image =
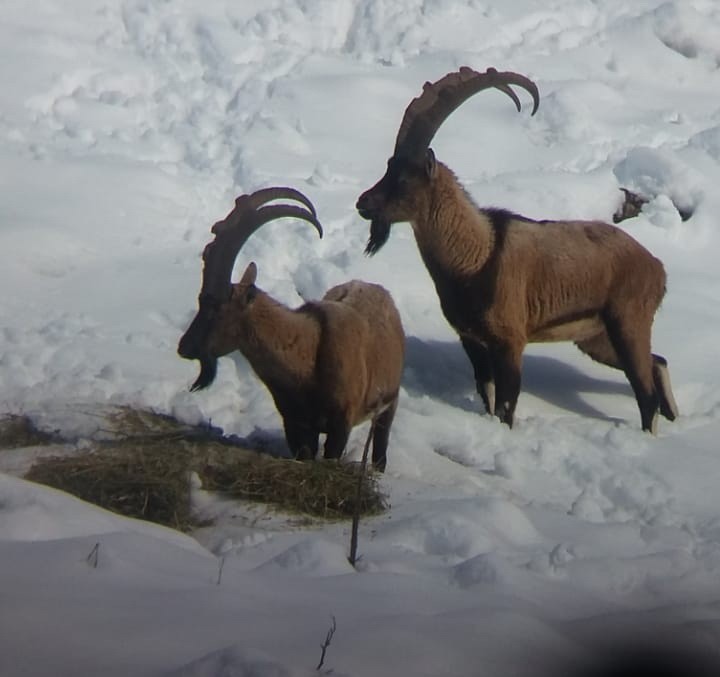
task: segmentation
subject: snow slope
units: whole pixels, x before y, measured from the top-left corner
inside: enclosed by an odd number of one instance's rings
[[[720,331],[720,231],[720,6],[713,0],[554,0],[204,0],[38,0],[31,4],[8,0],[0,6],[0,258],[0,412],[28,413],[42,425],[84,436],[90,406],[125,402],[220,426],[228,432],[282,446],[281,424],[270,398],[241,357],[222,359],[216,384],[200,395],[187,392],[197,367],[175,356],[176,341],[194,314],[202,251],[212,223],[227,214],[236,195],[272,184],[294,185],[312,198],[326,230],[321,242],[304,223],[269,223],[249,241],[237,265],[257,261],[261,286],[291,305],[320,295],[332,284],[355,277],[383,283],[398,302],[407,334],[407,362],[385,479],[393,510],[363,526],[359,573],[346,564],[347,529],[338,525],[304,530],[226,518],[194,540],[121,519],[8,475],[0,475],[0,675],[300,675],[313,672],[332,614],[339,624],[325,663],[335,674],[534,675],[583,653],[589,638],[667,624],[713,646],[720,646],[720,506],[716,495],[720,425],[720,367],[715,359]],[[355,198],[382,175],[404,108],[422,85],[463,64],[521,71],[537,81],[542,97],[537,115],[516,114],[504,95],[483,93],[454,113],[432,143],[479,203],[507,207],[535,218],[612,218],[624,186],[653,196],[639,217],[621,225],[666,263],[669,291],[654,324],[654,349],[667,356],[682,417],[653,439],[640,432],[636,404],[622,375],[591,362],[570,345],[532,346],[526,354],[515,429],[479,414],[470,365],[446,322],[407,225],[396,225],[386,248],[371,260],[361,254],[369,231],[354,209]],[[357,428],[347,454],[357,458],[367,429]],[[97,568],[85,561],[97,542]]]

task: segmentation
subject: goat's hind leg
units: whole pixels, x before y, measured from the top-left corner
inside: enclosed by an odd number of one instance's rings
[[[604,318],[607,334],[614,350],[635,394],[640,411],[642,429],[657,434],[657,420],[660,402],[656,387],[654,375],[654,362],[650,347],[650,321],[644,322],[640,316],[630,317],[618,316],[608,312]]]
[[[679,414],[679,410],[674,397],[670,381],[669,373],[666,359],[659,355],[653,354],[653,377],[656,391],[658,395],[660,404],[660,413],[667,419],[671,421],[675,420]]]
[[[372,444],[373,444],[372,461],[374,468],[382,473],[385,470],[387,461],[387,448],[389,440],[390,431],[397,407],[398,401],[397,396],[393,401],[375,420]]]
[[[472,364],[476,383],[476,390],[481,397],[487,413],[493,414],[495,409],[495,383],[493,374],[492,363],[489,350],[485,345],[464,335],[461,340],[464,349]]]
[[[671,422],[680,414],[672,392],[666,358],[652,353],[652,372],[654,389],[659,402],[660,413]],[[624,368],[611,342],[608,333],[604,331],[592,338],[576,342],[577,347],[594,360],[611,367],[624,371]]]

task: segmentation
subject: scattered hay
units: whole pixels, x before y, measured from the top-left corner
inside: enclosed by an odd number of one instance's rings
[[[330,461],[304,462],[273,458],[238,446],[220,435],[217,429],[187,426],[170,417],[128,407],[119,407],[104,416],[103,439],[95,441],[89,452],[69,457],[52,457],[38,460],[26,474],[26,478],[61,490],[122,515],[151,521],[185,531],[201,525],[192,512],[191,479],[193,473],[200,477],[203,488],[241,500],[266,503],[284,512],[328,519],[350,518],[355,508],[359,469],[358,465]],[[387,508],[385,496],[379,490],[377,476],[367,472],[360,498],[360,514],[376,514]]]
[[[259,457],[252,460],[243,459],[207,466],[201,474],[204,487],[239,499],[256,501],[271,504],[284,511],[331,519],[351,518],[356,507],[359,465],[331,461],[305,462]],[[360,494],[360,515],[378,514],[387,508],[386,497],[380,492],[376,474],[367,473]]]
[[[19,448],[51,444],[59,440],[56,435],[39,430],[27,416],[11,415],[0,417],[0,449],[15,449]]]
[[[198,523],[192,518],[189,473],[189,453],[181,444],[170,450],[165,443],[139,445],[133,444],[103,447],[82,456],[45,458],[35,463],[26,475],[26,479],[41,483],[69,493],[89,502],[122,515],[150,521],[181,530],[188,530]]]
[[[103,413],[103,419],[107,426],[100,429],[101,433],[111,440],[125,441],[131,439],[136,442],[145,441],[167,441],[175,440],[222,441],[222,430],[208,425],[194,426],[180,422],[171,416],[144,409],[138,409],[128,406],[117,406]]]

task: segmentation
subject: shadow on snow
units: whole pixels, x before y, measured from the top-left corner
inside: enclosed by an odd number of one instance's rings
[[[413,397],[425,395],[470,412],[477,412],[483,408],[478,395],[471,399],[470,394],[476,393],[472,367],[459,341],[422,340],[411,336],[406,339],[406,358],[402,384]],[[521,401],[523,393],[529,393],[559,408],[567,410],[582,416],[604,420],[616,420],[606,412],[596,408],[583,399],[583,393],[619,395],[632,397],[632,391],[627,383],[593,377],[565,362],[548,356],[525,355],[523,359]],[[614,370],[607,369],[611,375]]]

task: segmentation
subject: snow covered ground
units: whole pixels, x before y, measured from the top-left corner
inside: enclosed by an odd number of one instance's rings
[[[321,242],[306,225],[283,221],[265,226],[244,248],[238,266],[258,262],[258,284],[292,306],[321,295],[330,285],[355,277],[383,283],[398,302],[408,338],[403,390],[383,482],[393,509],[362,526],[360,571],[347,564],[347,526],[300,528],[226,518],[193,538],[123,519],[8,474],[0,475],[0,676],[208,676],[313,675],[333,615],[338,625],[324,665],[338,675],[538,675],[578,657],[614,631],[624,637],[663,625],[717,650],[720,645],[720,366],[716,358],[720,331],[720,6],[716,0],[210,0],[6,0],[0,7],[0,412],[27,413],[43,426],[83,435],[89,406],[127,403],[214,424],[243,437],[282,440],[280,420],[267,393],[241,357],[222,359],[216,384],[199,395],[187,392],[197,367],[176,357],[177,340],[194,314],[204,245],[212,223],[227,214],[236,195],[272,184],[293,185],[312,198],[327,233]],[[536,218],[610,218],[621,200],[620,185],[654,197],[639,217],[621,224],[667,265],[668,293],[654,325],[654,350],[667,356],[682,417],[652,438],[640,432],[636,403],[622,375],[590,361],[571,345],[533,346],[525,354],[523,387],[513,431],[479,412],[470,365],[443,316],[408,226],[397,225],[384,251],[370,260],[362,254],[368,230],[353,208],[358,195],[382,176],[404,108],[422,85],[461,65],[517,70],[537,81],[542,97],[537,115],[517,114],[503,95],[484,92],[451,116],[432,144],[480,204],[503,206]],[[355,429],[347,454],[357,458],[367,429]]]

